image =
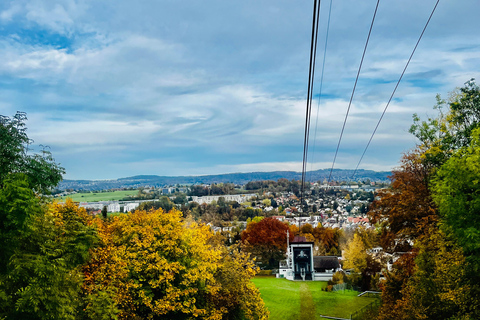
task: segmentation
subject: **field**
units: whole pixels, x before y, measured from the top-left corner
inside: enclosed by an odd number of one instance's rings
[[[104,192],[100,192],[80,193],[69,195],[67,197],[57,198],[58,201],[63,201],[68,197],[69,198],[76,202],[85,202],[108,201],[115,201],[123,199],[124,197],[138,195],[138,190],[122,190],[120,191]]]
[[[291,281],[284,279],[279,279],[272,277],[254,277],[253,281],[260,291],[262,297],[267,307],[270,311],[270,319],[275,320],[294,320],[299,319],[312,320],[316,319],[321,320],[320,315],[343,318],[350,318],[351,314],[374,301],[374,298],[361,297],[357,297],[358,292],[347,290],[344,292],[326,292],[321,290],[328,284],[325,282],[311,282]]]

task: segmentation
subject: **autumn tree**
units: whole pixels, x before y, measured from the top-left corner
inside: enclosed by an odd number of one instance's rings
[[[246,246],[246,250],[259,259],[262,263],[264,265],[270,268],[274,268],[278,266],[279,260],[283,259],[286,252],[287,244],[287,230],[289,230],[288,225],[274,218],[265,218],[258,222],[250,222],[247,226],[246,230],[242,232],[242,243]],[[290,241],[293,240],[294,234],[290,234]]]
[[[378,199],[372,203],[369,213],[368,213],[372,223],[378,223],[381,228],[381,237],[380,242],[385,251],[392,253],[398,251],[402,252],[410,250],[412,242],[421,235],[425,233],[425,229],[430,225],[436,223],[437,219],[436,206],[432,199],[429,184],[430,173],[431,167],[423,161],[421,152],[417,151],[406,153],[401,160],[401,167],[393,172],[391,177],[392,183],[389,189],[380,190],[377,194]]]
[[[103,227],[101,234],[105,244],[93,252],[93,259],[85,269],[88,279],[85,285],[85,290],[94,293],[106,286],[107,289],[115,293],[113,299],[120,312],[118,316],[122,319],[186,319],[192,317],[208,318],[221,315],[220,311],[205,303],[205,294],[215,292],[216,288],[213,275],[217,268],[219,253],[211,248],[207,241],[212,235],[207,227],[197,225],[194,221],[182,222],[181,212],[174,210],[168,213],[159,209],[150,211],[138,210],[131,214],[114,217],[112,222]],[[97,222],[101,227],[102,222]]]
[[[343,267],[346,269],[352,269],[356,273],[351,276],[352,283],[359,286],[364,290],[369,290],[372,286],[372,280],[381,269],[381,265],[372,256],[367,253],[367,250],[371,248],[372,243],[360,232],[356,232],[351,240],[347,244],[343,252],[343,256],[345,260]],[[363,231],[364,235],[365,231]]]
[[[340,255],[340,239],[342,236],[342,230],[335,228],[325,228],[319,225],[312,229],[312,234],[314,238],[315,246],[316,249],[315,252],[316,255]]]
[[[266,311],[258,292],[248,284],[250,279],[256,272],[256,268],[244,254],[229,252],[212,239],[213,235],[207,226],[198,224],[191,219],[183,219],[180,211],[174,209],[167,213],[160,209],[148,211],[138,210],[132,214],[116,216],[111,221],[95,220],[103,244],[93,251],[91,260],[84,268],[85,278],[84,290],[89,296],[98,297],[102,293],[112,299],[119,319],[235,319],[234,314],[241,314],[246,319],[265,319]],[[89,314],[95,314],[99,304],[90,304],[85,308]],[[225,271],[231,268],[232,275],[227,275]]]
[[[221,247],[221,257],[218,268],[214,277],[220,286],[219,290],[209,297],[216,309],[221,310],[225,313],[222,319],[229,320],[243,319],[254,320],[268,319],[269,313],[265,306],[258,289],[250,279],[257,275],[258,269],[250,258],[249,254],[241,250],[238,245],[234,245],[228,248],[226,247]]]
[[[366,263],[367,258],[366,247],[361,239],[358,234],[354,234],[354,238],[348,242],[343,254],[345,259],[344,268],[347,269],[353,269],[357,273],[361,273],[365,270],[367,266],[367,261]]]
[[[465,266],[467,262],[461,248],[433,225],[425,236],[418,241],[413,252],[405,255],[395,264],[392,272],[387,273],[387,281],[383,284],[382,305],[379,314],[378,320],[391,319],[478,319],[478,286],[475,280],[470,277]]]

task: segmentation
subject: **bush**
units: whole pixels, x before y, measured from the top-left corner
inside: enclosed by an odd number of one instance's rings
[[[333,275],[331,280],[328,280],[327,285],[323,290],[329,292],[333,291],[333,289],[334,285],[339,284],[349,283],[347,275],[342,271],[338,271]]]

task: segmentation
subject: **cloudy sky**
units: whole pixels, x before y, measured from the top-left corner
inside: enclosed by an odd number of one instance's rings
[[[0,115],[13,116],[17,110],[28,112],[28,134],[37,144],[48,145],[57,161],[66,167],[66,179],[110,179],[142,174],[175,175],[194,175],[250,171],[301,170],[311,28],[312,1],[272,0],[183,0],[100,1],[96,0],[2,0],[0,4]],[[416,140],[407,132],[414,112],[423,117],[435,115],[432,109],[437,92],[444,96],[471,78],[479,78],[480,64],[480,2],[476,0],[441,0],[431,22],[361,166],[366,169],[389,170],[397,165],[401,153],[415,146]],[[378,12],[337,160],[336,168],[354,168],[436,1],[432,0],[381,0]],[[376,2],[377,1],[333,0],[321,104],[317,105],[321,64],[317,68],[308,169],[330,168]],[[318,60],[322,61],[329,1],[323,0],[320,22]],[[318,123],[315,127],[318,105]]]

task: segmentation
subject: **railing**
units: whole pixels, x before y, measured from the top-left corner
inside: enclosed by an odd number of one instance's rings
[[[379,293],[380,294],[382,293],[378,291],[365,291],[361,293],[357,296],[360,297],[366,295],[367,297],[371,297],[373,295],[374,297],[378,297]]]

